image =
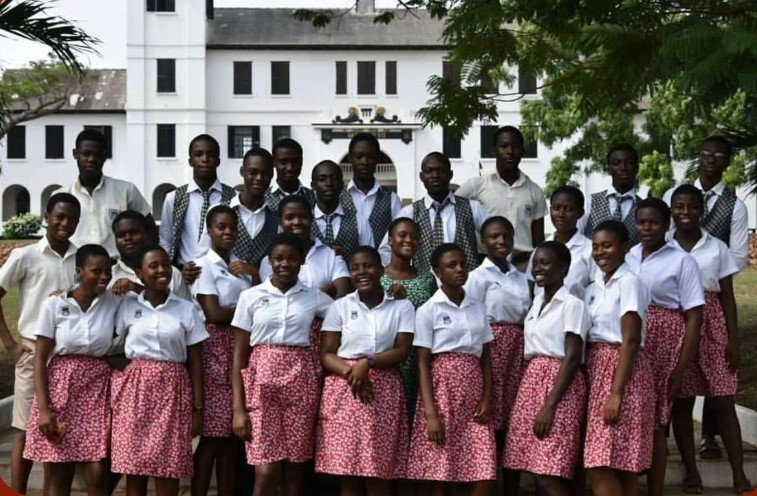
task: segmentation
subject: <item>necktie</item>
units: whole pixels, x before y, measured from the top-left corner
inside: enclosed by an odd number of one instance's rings
[[[433,246],[436,247],[444,243],[444,233],[441,213],[443,209],[448,203],[448,199],[446,199],[441,203],[434,201],[431,208],[435,211],[435,215],[433,227]]]
[[[336,211],[329,214],[325,214],[324,218],[326,226],[324,237],[324,243],[329,246],[333,245],[335,240],[333,226],[332,221],[337,215]]]
[[[613,196],[616,201],[616,206],[613,213],[613,219],[622,222],[623,218],[622,211],[622,202],[625,197],[618,193],[614,193]]]
[[[709,208],[708,206],[709,200],[715,196],[715,192],[711,190],[704,193],[703,218],[707,217],[709,213]]]
[[[198,238],[198,242],[201,240],[205,223],[206,223],[205,218],[210,205],[210,200],[211,190],[209,189],[206,191],[201,191],[203,202],[200,215],[200,222]]]

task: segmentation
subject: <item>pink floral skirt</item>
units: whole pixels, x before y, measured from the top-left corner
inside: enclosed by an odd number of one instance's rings
[[[496,446],[493,427],[490,422],[484,426],[474,421],[474,414],[481,400],[483,392],[483,376],[479,358],[473,355],[458,353],[443,353],[434,356],[431,369],[434,395],[434,403],[444,429],[446,443],[439,445],[428,439],[425,409],[422,399],[419,395],[412,432],[407,477],[413,479],[455,482],[469,482],[496,479]]]
[[[334,375],[326,376],[316,434],[315,471],[329,474],[388,479],[404,478],[408,459],[409,441],[409,430],[404,390],[398,369],[385,370],[373,369],[368,373],[373,392],[373,401],[368,405],[353,396],[350,386],[344,378]],[[352,365],[357,360],[345,360]]]
[[[673,402],[669,397],[668,382],[678,362],[683,343],[685,328],[684,316],[682,311],[669,309],[654,305],[649,305],[645,334],[645,352],[650,360],[653,375],[656,400],[655,421],[657,425],[667,425],[669,421]]]
[[[652,460],[655,406],[654,389],[651,366],[648,359],[641,349],[637,355],[630,378],[623,392],[618,422],[611,426],[604,423],[604,414],[605,404],[610,395],[617,368],[620,360],[620,345],[592,343],[588,347],[587,366],[589,385],[589,398],[587,414],[587,428],[584,449],[584,464],[585,468],[608,467],[618,470],[639,473],[650,468]]]
[[[491,422],[495,430],[506,430],[522,376],[525,369],[523,327],[517,324],[501,323],[492,323],[491,328],[495,338],[490,345],[493,377],[493,413]]]
[[[148,360],[133,360],[122,372],[114,371],[112,381],[113,434],[112,441],[112,471],[116,473],[174,479],[193,477],[192,444],[192,387],[188,372],[184,363]]]
[[[310,348],[302,347],[270,345],[257,345],[252,350],[247,368],[242,371],[246,402],[252,428],[251,439],[246,444],[247,461],[252,466],[284,461],[299,463],[313,458],[315,429],[320,391],[320,385]]]
[[[232,436],[233,403],[231,383],[231,373],[234,345],[234,331],[232,327],[210,323],[205,324],[210,337],[204,341],[202,345],[204,374],[203,379],[204,386],[203,419],[202,436],[213,437],[227,437]]]
[[[66,463],[75,462],[96,462],[109,456],[111,412],[109,403],[110,395],[110,369],[105,358],[79,355],[58,355],[53,358],[48,366],[48,387],[51,410],[63,426],[64,436],[56,442],[50,442],[38,429],[39,414],[38,397],[33,398],[27,431],[24,458],[38,462]]]
[[[688,363],[685,372],[679,397],[706,396],[704,397],[731,396],[736,395],[738,384],[738,373],[731,373],[725,354],[725,350],[729,340],[726,322],[721,303],[716,292],[705,292],[706,302],[703,327],[701,333],[697,357]]]
[[[551,429],[547,437],[540,441],[533,433],[534,423],[546,400],[554,386],[562,363],[562,358],[538,356],[530,360],[525,372],[517,395],[505,441],[503,467],[513,470],[530,472],[539,475],[561,477],[567,479],[572,478],[581,450],[586,403],[586,381],[583,371],[579,369],[567,391],[556,408]]]

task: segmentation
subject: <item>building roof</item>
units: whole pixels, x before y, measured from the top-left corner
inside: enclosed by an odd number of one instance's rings
[[[336,17],[325,27],[315,28],[310,21],[299,21],[293,17],[294,9],[269,8],[217,8],[208,26],[207,47],[217,49],[250,48],[285,49],[446,49],[442,40],[443,22],[432,18],[424,9],[409,13],[403,10],[395,10],[397,17],[387,25],[373,23],[374,16],[385,11],[377,10],[375,14],[363,14],[352,12]]]
[[[126,69],[87,69],[85,78],[78,86],[71,91],[68,99],[57,112],[87,113],[118,112],[125,112],[126,96]],[[9,69],[4,72],[14,73],[19,77],[23,77],[23,73],[29,69]]]

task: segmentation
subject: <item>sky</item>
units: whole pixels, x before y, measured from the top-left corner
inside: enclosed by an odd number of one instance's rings
[[[102,43],[98,47],[99,54],[82,56],[85,65],[95,68],[126,68],[126,0],[57,0],[50,12],[74,22],[89,34],[100,39]],[[14,38],[4,37],[0,32],[0,68],[10,68],[21,67],[34,60],[44,59],[49,50],[43,45]],[[301,7],[324,8],[347,7],[354,4],[354,0],[215,0],[215,7],[282,7],[297,8]],[[376,8],[390,8],[397,5],[396,0],[376,0]],[[145,0],[127,0],[136,2]]]

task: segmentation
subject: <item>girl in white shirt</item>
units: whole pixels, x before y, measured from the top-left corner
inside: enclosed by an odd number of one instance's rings
[[[232,425],[233,406],[232,401],[231,374],[234,345],[234,331],[230,324],[241,292],[251,287],[251,277],[244,274],[235,275],[229,265],[239,259],[231,253],[237,238],[238,217],[235,210],[225,205],[218,205],[211,208],[206,215],[206,231],[210,239],[211,247],[206,254],[195,262],[201,269],[199,277],[189,288],[205,314],[205,327],[210,337],[203,343],[204,401],[202,437],[195,453],[195,475],[192,482],[194,496],[207,494],[215,464],[218,490],[219,494],[226,495],[233,493],[235,485],[235,467],[237,441],[233,438]]]
[[[412,344],[415,321],[413,304],[405,299],[395,299],[386,293],[381,284],[383,269],[378,251],[369,246],[360,246],[349,259],[351,279],[357,290],[334,303],[329,310],[323,324],[321,354],[323,368],[327,372],[320,406],[316,439],[316,471],[341,476],[342,494],[360,494],[364,483],[368,494],[392,494],[391,480],[405,477],[409,440],[409,432],[404,390],[398,367],[406,358]]]
[[[641,350],[644,322],[649,301],[649,294],[643,282],[623,262],[630,247],[630,236],[624,224],[616,220],[606,220],[595,227],[593,237],[593,257],[601,271],[587,289],[585,299],[591,319],[591,328],[589,332],[586,365],[589,382],[589,394],[586,435],[584,446],[584,465],[588,470],[592,491],[596,496],[639,495],[638,474],[650,468],[652,459],[655,403],[651,365],[646,355]]]
[[[110,406],[109,402],[110,370],[105,357],[113,339],[114,319],[118,306],[118,300],[106,290],[111,277],[110,257],[102,246],[89,244],[79,248],[76,254],[76,273],[81,283],[66,293],[46,299],[42,305],[39,326],[35,334],[37,338],[34,368],[35,395],[31,409],[23,458],[46,464],[45,485],[53,494],[65,494],[70,492],[77,462],[83,464],[90,494],[105,494],[107,485],[107,470],[103,460],[108,457],[110,441]]]
[[[653,461],[648,476],[649,493],[653,496],[661,496],[664,491],[667,452],[666,427],[669,421],[674,399],[679,395],[686,364],[696,356],[703,317],[704,297],[699,269],[693,257],[665,240],[670,225],[670,209],[663,201],[655,198],[648,198],[636,204],[636,229],[641,242],[633,247],[626,256],[626,262],[645,284],[650,293],[650,303],[645,332],[645,351],[651,361],[655,384],[656,405]]]
[[[304,286],[298,276],[305,254],[302,239],[290,233],[280,233],[273,238],[268,259],[274,273],[263,282],[241,293],[231,325],[235,327],[235,344],[232,374],[233,402],[233,428],[235,435],[246,440],[247,462],[255,467],[255,494],[302,494],[306,462],[313,458],[316,420],[321,387],[311,348],[311,324],[315,317],[323,318],[332,300],[321,290]]]
[[[154,477],[157,494],[176,495],[179,489],[179,479],[193,477],[192,437],[200,434],[202,425],[203,397],[202,342],[208,337],[199,308],[192,302],[178,297],[169,290],[173,270],[168,254],[161,246],[145,248],[137,273],[145,289],[137,296],[125,297],[116,318],[116,334],[125,336],[125,355],[132,362],[121,372],[115,371],[112,381],[112,472],[126,474],[127,493],[147,495],[148,478]]]
[[[581,449],[581,439],[586,397],[586,379],[581,368],[585,340],[590,323],[584,303],[569,292],[562,284],[571,264],[571,253],[565,245],[557,241],[546,241],[538,246],[533,257],[533,273],[536,284],[543,288],[543,293],[536,297],[526,317],[524,328],[524,356],[528,363],[519,388],[506,437],[503,465],[506,469],[534,473],[538,490],[550,495],[570,495],[570,484]]]
[[[671,199],[671,211],[675,226],[671,243],[692,255],[700,269],[705,293],[704,322],[700,337],[698,353],[687,365],[678,397],[673,410],[672,421],[676,440],[685,468],[684,485],[702,491],[701,477],[697,469],[694,442],[692,414],[695,396],[705,396],[709,408],[725,446],[732,467],[734,487],[739,494],[752,489],[744,473],[742,439],[734,399],[737,390],[739,350],[736,305],[733,289],[732,276],[739,271],[727,246],[720,240],[710,235],[698,226],[704,212],[704,199],[700,190],[692,185],[682,185],[673,192]]]
[[[489,345],[494,338],[486,318],[486,311],[483,304],[470,298],[464,289],[468,274],[466,255],[457,244],[445,243],[435,249],[430,259],[431,266],[441,283],[441,288],[417,310],[414,345],[417,349],[420,392],[413,426],[407,475],[408,479],[431,480],[431,494],[447,494],[453,482],[472,482],[471,494],[489,494],[493,491],[496,477],[496,443],[490,419],[492,411],[492,369]]]

